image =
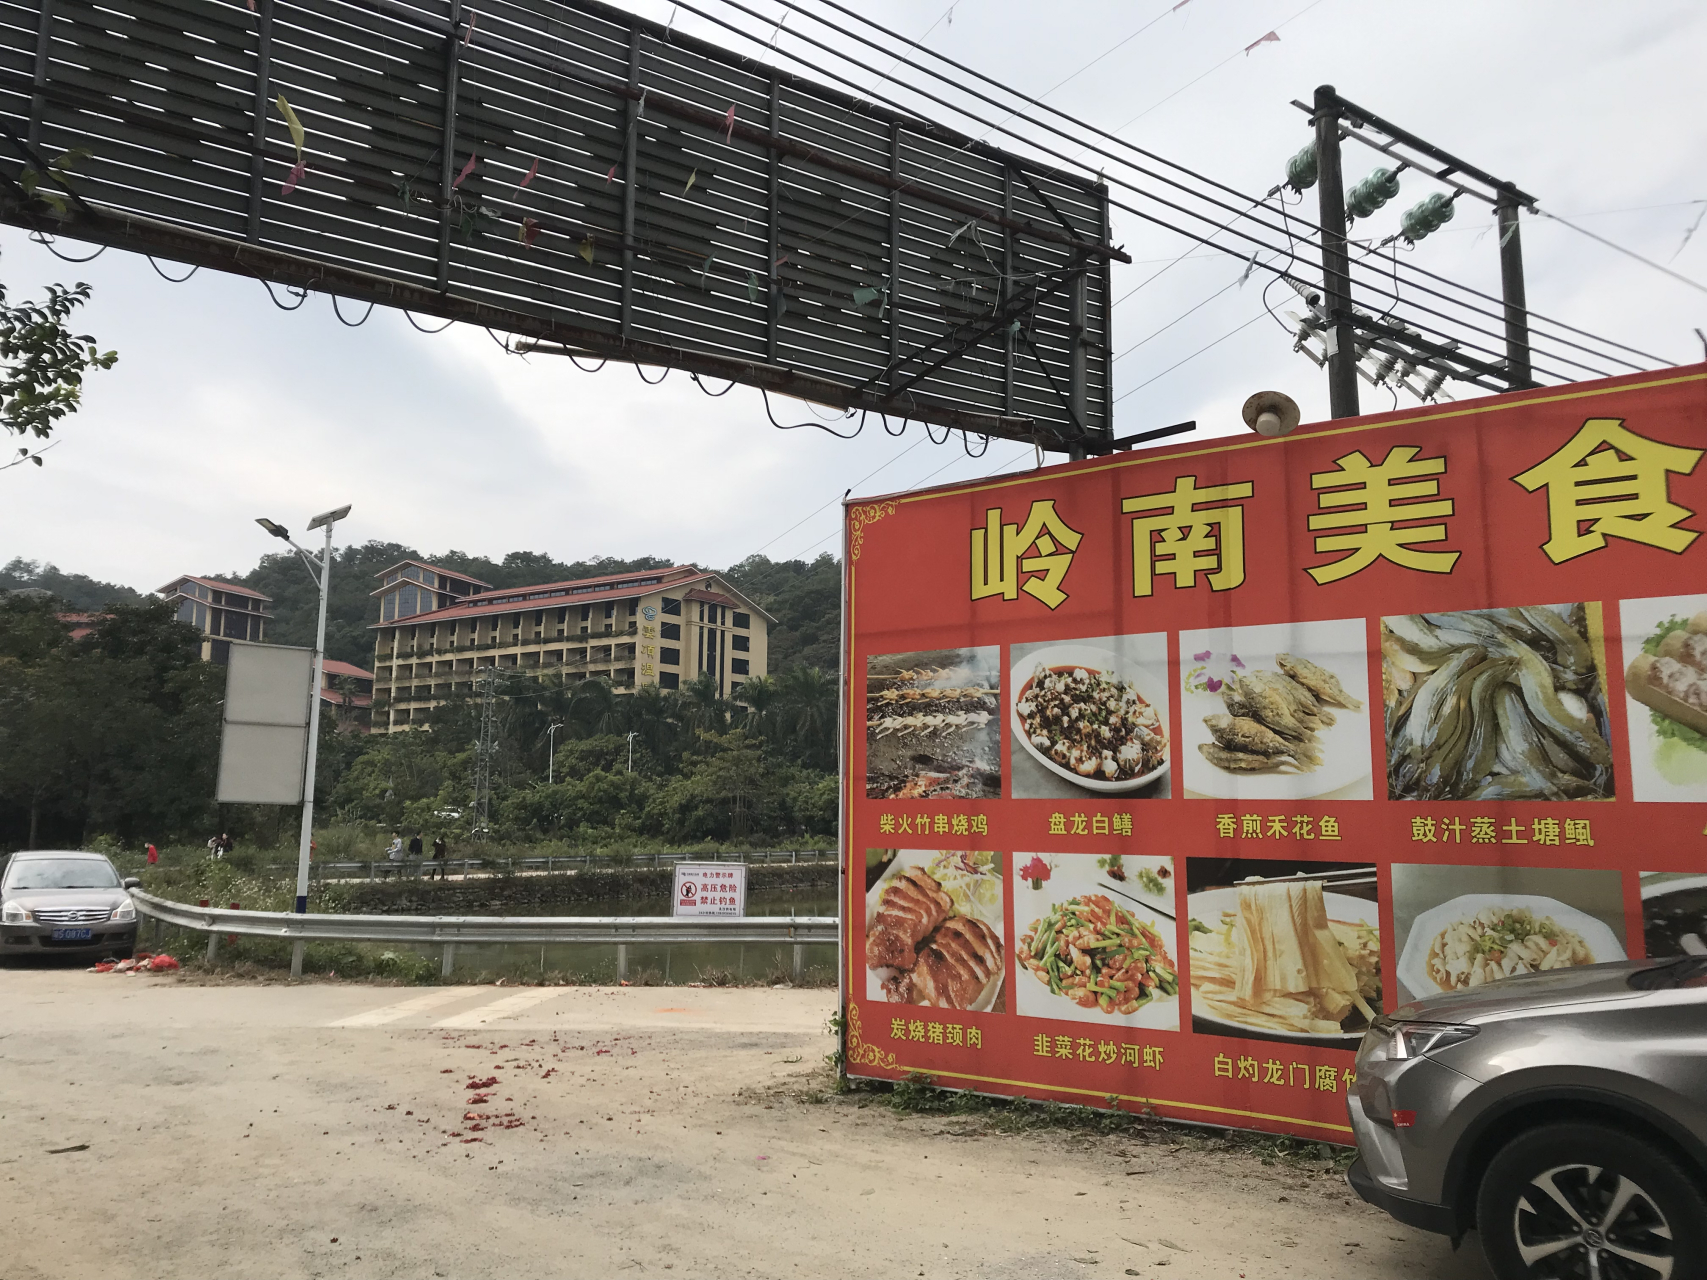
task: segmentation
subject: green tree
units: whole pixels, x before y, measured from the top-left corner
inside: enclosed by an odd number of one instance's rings
[[[117,352],[101,352],[91,335],[73,335],[68,325],[71,315],[90,298],[90,286],[83,282],[71,287],[48,285],[45,302],[10,302],[4,283],[0,281],[0,425],[9,435],[46,440],[62,419],[80,406],[84,376],[92,370],[111,368],[117,361]],[[10,461],[0,464],[3,470],[27,461],[41,467],[44,449],[23,446]]]

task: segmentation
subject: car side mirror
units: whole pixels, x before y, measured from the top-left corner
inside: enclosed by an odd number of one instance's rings
[[[122,887],[127,890],[141,887],[141,880],[136,877],[125,877],[122,882]]]

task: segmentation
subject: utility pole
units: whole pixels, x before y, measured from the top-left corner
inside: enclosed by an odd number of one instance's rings
[[[1325,334],[1331,417],[1350,417],[1359,415],[1358,354],[1353,320],[1344,187],[1340,145],[1340,104],[1332,85],[1322,85],[1315,92],[1313,119],[1315,131],[1323,263]]]
[[[1506,345],[1506,369],[1508,381],[1512,387],[1519,388],[1533,384],[1530,341],[1519,219],[1519,197],[1510,184],[1501,186],[1495,205],[1500,237],[1500,259]]]
[[[554,784],[554,734],[564,727],[562,722],[553,722],[548,728],[548,786]]]
[[[498,669],[496,665],[484,669],[480,726],[475,752],[474,817],[474,833],[477,839],[484,841],[488,834],[492,764],[496,749],[496,704]]]

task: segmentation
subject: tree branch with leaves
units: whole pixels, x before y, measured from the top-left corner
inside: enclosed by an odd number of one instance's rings
[[[93,336],[72,334],[69,323],[74,312],[91,298],[90,285],[81,282],[71,287],[49,284],[45,300],[11,303],[4,282],[0,280],[0,427],[9,435],[46,441],[63,418],[80,407],[84,377],[89,371],[110,369],[118,359],[116,351],[101,352]],[[39,467],[48,446],[22,446],[11,460],[0,464],[0,471],[29,462]]]

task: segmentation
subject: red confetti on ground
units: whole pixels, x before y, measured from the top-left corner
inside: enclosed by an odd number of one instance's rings
[[[471,1090],[483,1090],[492,1087],[498,1083],[498,1079],[495,1075],[484,1079],[479,1079],[471,1078],[464,1087]]]
[[[463,1138],[461,1143],[465,1145],[467,1144],[485,1141],[482,1137]]]

